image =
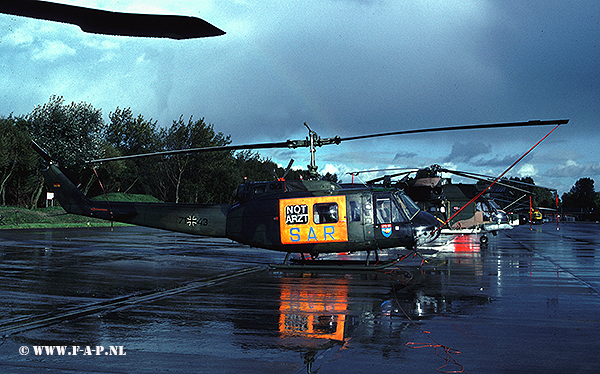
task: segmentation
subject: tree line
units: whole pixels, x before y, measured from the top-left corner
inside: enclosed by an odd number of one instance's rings
[[[40,158],[29,145],[32,139],[49,152],[53,158],[68,172],[71,179],[78,181],[83,192],[91,196],[114,192],[149,195],[159,200],[181,203],[229,203],[233,201],[236,188],[244,179],[250,181],[271,180],[285,172],[273,162],[249,151],[227,151],[154,157],[101,163],[94,167],[84,164],[86,160],[182,149],[231,145],[230,136],[214,130],[214,126],[201,119],[184,119],[182,115],[168,127],[159,127],[157,121],[145,118],[142,114],[134,115],[130,108],[117,108],[109,114],[108,124],[103,120],[101,110],[86,102],[66,104],[62,96],[51,96],[47,103],[36,106],[30,114],[0,118],[0,202],[1,206],[16,205],[31,208],[45,206],[44,184],[40,169]],[[595,192],[593,179],[581,177],[570,191],[562,195],[562,208],[585,211],[592,219],[600,214],[600,193]],[[534,206],[556,208],[554,195],[546,189],[535,186],[532,177],[511,179],[515,182],[524,182],[532,186],[524,187],[533,193]],[[297,179],[310,177],[306,171],[291,170],[285,179]],[[337,181],[337,176],[328,173],[320,178]]]
[[[133,160],[122,160],[97,164],[93,168],[85,164],[86,160],[181,149],[223,146],[231,143],[231,137],[215,130],[214,126],[201,119],[186,118],[181,117],[165,128],[158,127],[157,121],[133,114],[130,108],[117,108],[109,114],[109,122],[105,123],[100,110],[85,102],[66,104],[63,97],[53,95],[47,103],[35,107],[30,114],[0,118],[0,205],[17,205],[31,208],[45,206],[44,184],[40,169],[40,159],[30,145],[32,139],[48,152],[68,174],[69,178],[79,183],[80,189],[91,197],[108,192],[150,195],[159,200],[182,203],[229,203],[233,201],[237,186],[244,181],[273,180],[276,175],[283,175],[284,171],[273,162],[249,151],[226,151],[151,157]],[[307,176],[305,171],[291,170],[285,179],[299,179]],[[335,180],[337,176],[327,174],[324,178]]]
[[[515,187],[515,190],[508,187],[493,196],[502,206],[510,206],[512,210],[525,211],[529,211],[529,199],[523,199],[531,196],[531,205],[535,208],[548,208],[553,210],[557,208],[557,196],[558,202],[559,213],[576,215],[579,219],[600,221],[600,192],[596,192],[594,186],[594,180],[588,177],[580,178],[573,186],[569,192],[563,193],[562,197],[558,197],[555,190],[540,186],[536,186],[532,177],[513,177],[501,180],[502,184]],[[482,183],[482,188],[488,187],[486,183]]]
[[[565,209],[564,212],[578,213],[582,219],[596,221],[600,221],[600,192],[595,192],[594,184],[594,180],[588,177],[580,178],[573,186],[570,191],[562,195],[562,204]]]

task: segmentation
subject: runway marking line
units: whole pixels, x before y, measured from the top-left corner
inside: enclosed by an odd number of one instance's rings
[[[75,307],[55,313],[22,317],[19,317],[0,324],[0,334],[4,337],[14,334],[59,323],[69,319],[77,318],[103,311],[112,311],[129,307],[141,303],[152,301],[204,287],[209,287],[242,276],[267,270],[268,266],[257,266],[250,267],[204,279],[166,290],[146,292],[123,296],[86,305]]]

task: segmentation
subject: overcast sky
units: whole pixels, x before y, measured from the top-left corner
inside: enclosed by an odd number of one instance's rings
[[[597,131],[600,102],[600,1],[462,0],[321,0],[251,1],[65,0],[57,2],[116,11],[189,15],[201,18],[227,32],[224,36],[190,40],[115,37],[83,33],[77,26],[0,14],[0,116],[27,114],[54,95],[62,95],[67,102],[87,102],[102,110],[105,120],[116,107],[127,108],[166,127],[181,116],[203,118],[220,132],[231,135],[234,144],[306,138],[305,122],[323,138],[452,125],[567,118],[571,123],[560,127],[507,175],[533,177],[537,184],[567,192],[580,177],[592,177],[600,191],[600,136]],[[348,182],[347,171],[389,167],[424,167],[436,163],[456,169],[497,176],[553,128],[548,126],[525,129],[484,130],[428,135],[397,136],[379,140],[351,141],[318,149],[317,160],[321,172],[336,172]],[[285,166],[292,157],[300,167],[310,162],[307,149],[259,152]]]

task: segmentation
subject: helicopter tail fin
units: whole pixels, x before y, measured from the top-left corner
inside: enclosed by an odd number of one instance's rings
[[[32,140],[32,147],[43,159],[46,167],[42,171],[43,176],[49,189],[53,192],[63,208],[69,213],[81,215],[88,215],[89,209],[91,202],[64,173],[53,160],[49,154]]]

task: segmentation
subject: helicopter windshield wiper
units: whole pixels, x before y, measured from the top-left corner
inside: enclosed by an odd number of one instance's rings
[[[176,39],[185,39],[216,36],[225,34],[225,32],[198,17],[175,15],[142,14],[115,12],[69,5],[37,0],[0,0],[0,13],[8,14],[77,25],[84,31],[90,33],[126,36],[167,38]]]

